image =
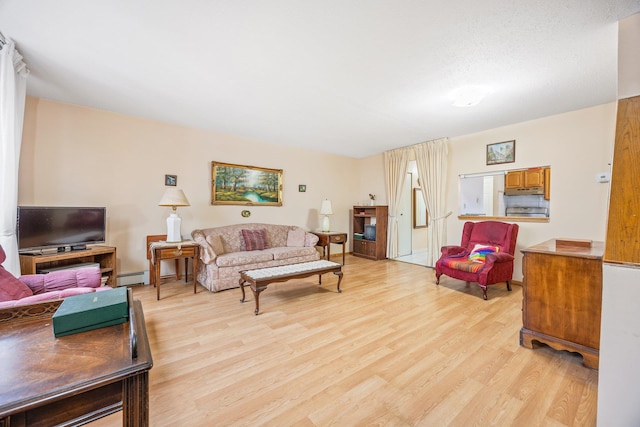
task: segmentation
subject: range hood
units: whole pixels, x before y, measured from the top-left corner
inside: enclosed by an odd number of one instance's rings
[[[504,193],[506,196],[527,195],[544,195],[544,187],[530,187],[528,188],[519,188],[505,189]]]

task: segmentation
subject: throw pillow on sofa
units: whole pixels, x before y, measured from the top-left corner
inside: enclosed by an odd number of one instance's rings
[[[296,228],[289,231],[287,238],[287,247],[305,247],[305,237],[306,233],[304,229],[300,228]]]
[[[266,230],[264,229],[249,230],[243,229],[241,231],[245,245],[245,250],[247,251],[262,250],[268,248],[268,244],[267,239]]]

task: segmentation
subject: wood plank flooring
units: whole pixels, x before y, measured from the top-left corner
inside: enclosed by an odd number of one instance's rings
[[[336,293],[337,276],[325,274],[321,288],[314,277],[270,285],[260,296],[260,314],[255,317],[253,295],[249,292],[249,301],[241,304],[239,288],[214,294],[200,287],[194,296],[192,285],[164,279],[159,302],[152,286],[133,287],[134,297],[142,301],[155,365],[150,372],[150,426],[516,426],[595,426],[598,373],[582,366],[580,356],[543,347],[531,350],[519,346],[519,330],[522,325],[520,285],[507,292],[505,284],[490,286],[486,302],[479,287],[443,276],[440,285],[436,287],[433,270],[417,265],[393,261],[371,261],[347,255],[342,284],[343,294]],[[121,413],[93,422],[93,426],[121,426]]]

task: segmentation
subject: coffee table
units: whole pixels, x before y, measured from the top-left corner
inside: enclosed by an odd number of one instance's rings
[[[341,293],[340,285],[343,275],[341,264],[324,260],[313,261],[282,266],[240,271],[241,277],[239,281],[242,292],[242,298],[240,302],[245,303],[245,293],[244,286],[248,284],[253,292],[255,301],[255,307],[254,314],[258,316],[259,310],[259,295],[271,283],[287,281],[293,279],[309,277],[317,274],[319,277],[319,284],[322,285],[322,274],[333,272],[338,278],[337,289],[338,293]]]

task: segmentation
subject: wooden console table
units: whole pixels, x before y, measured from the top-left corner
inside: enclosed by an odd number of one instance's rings
[[[0,367],[0,426],[23,426],[82,425],[122,410],[124,426],[149,426],[149,386],[148,373],[152,366],[152,360],[141,303],[130,299],[129,322],[58,338],[53,335],[51,317],[61,304],[61,300],[0,310],[0,346],[4,360]]]
[[[604,242],[592,242],[591,247],[568,246],[557,244],[556,238],[522,250],[523,254],[523,326],[520,332],[520,345],[529,348],[534,348],[534,341],[546,344],[557,350],[566,350],[583,355],[583,364],[589,368],[598,369],[602,296],[602,261],[604,249]]]
[[[342,245],[342,265],[346,264],[345,263],[345,251],[347,239],[347,233],[339,232],[327,232],[313,232],[311,233],[319,237],[318,243],[315,245],[323,248],[323,259],[325,256],[325,247],[326,249],[326,260],[330,261],[330,247],[332,243],[338,244]]]

